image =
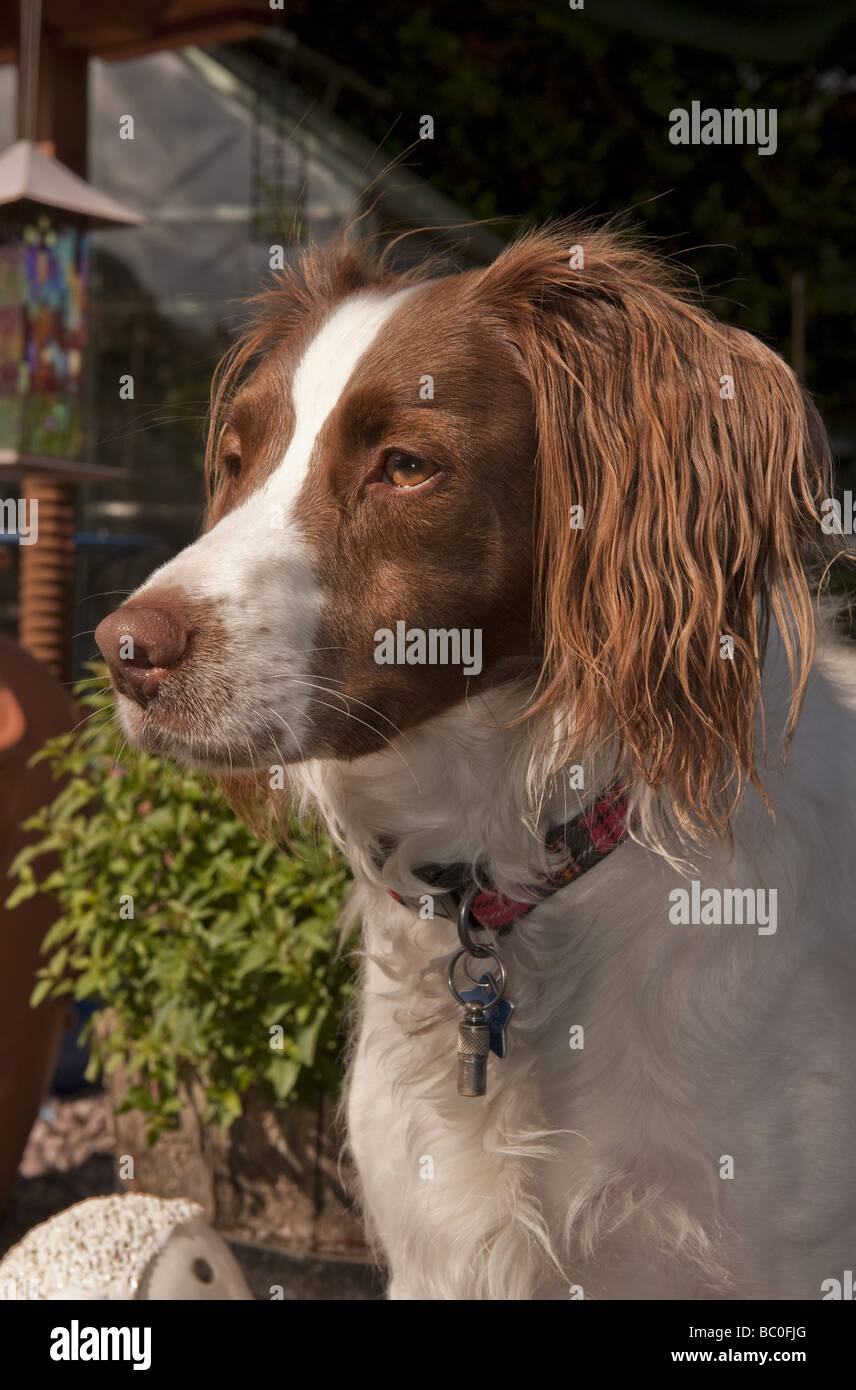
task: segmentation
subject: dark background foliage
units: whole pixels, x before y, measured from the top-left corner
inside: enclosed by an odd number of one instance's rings
[[[856,407],[856,292],[850,254],[856,210],[853,152],[856,142],[856,10],[852,2],[809,6],[799,0],[727,0],[714,6],[652,0],[590,0],[580,12],[561,0],[550,4],[492,0],[476,6],[448,0],[409,6],[381,1],[362,7],[336,0],[321,6],[302,0],[289,7],[288,23],[301,42],[348,67],[377,91],[346,87],[337,98],[337,113],[396,157],[417,141],[420,115],[434,116],[435,139],[419,142],[407,157],[415,169],[478,218],[495,217],[536,221],[580,211],[606,216],[624,212],[668,254],[676,254],[698,275],[716,316],[750,328],[790,355],[792,275],[805,274],[807,330],[806,380],[832,425],[852,435]],[[668,111],[695,101],[711,107],[772,107],[778,110],[778,150],[766,157],[747,147],[673,146],[668,140]]]

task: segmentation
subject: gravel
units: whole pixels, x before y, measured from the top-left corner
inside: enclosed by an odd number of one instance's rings
[[[0,1256],[32,1227],[79,1201],[95,1196],[111,1194],[119,1190],[114,1177],[113,1157],[115,1142],[112,1108],[108,1096],[100,1090],[92,1090],[77,1096],[52,1097],[44,1104],[31,1132],[26,1149],[0,1218]]]
[[[115,1129],[110,1098],[99,1089],[75,1096],[52,1097],[45,1103],[34,1125],[17,1174],[0,1217],[0,1257],[35,1225],[76,1203],[90,1197],[113,1194],[123,1189],[114,1176]],[[371,1300],[383,1298],[383,1279],[378,1271],[363,1263],[291,1256],[282,1252],[234,1242],[229,1242],[257,1299],[283,1298],[288,1301]]]

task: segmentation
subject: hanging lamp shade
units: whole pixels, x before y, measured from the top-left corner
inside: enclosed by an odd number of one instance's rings
[[[19,139],[0,155],[0,206],[27,200],[84,218],[90,228],[114,224],[140,225],[144,219],[108,195],[95,188],[53,157],[46,154],[31,140]]]

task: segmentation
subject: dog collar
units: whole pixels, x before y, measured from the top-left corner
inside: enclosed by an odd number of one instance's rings
[[[503,933],[541,902],[584,874],[622,844],[628,835],[628,805],[626,793],[620,784],[615,784],[601,795],[588,809],[548,832],[544,842],[551,855],[564,855],[564,865],[531,890],[535,901],[517,902],[504,897],[494,888],[486,887],[475,892],[469,905],[469,915],[479,927]],[[462,863],[446,865],[428,863],[417,868],[415,873],[428,887],[453,896],[456,906],[473,883],[471,867]],[[388,890],[395,900],[418,910],[420,903]]]

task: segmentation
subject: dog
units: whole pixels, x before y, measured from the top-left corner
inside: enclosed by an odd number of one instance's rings
[[[113,676],[124,731],[132,744],[218,774],[244,813],[264,793],[273,818],[282,808],[270,769],[285,768],[291,793],[321,816],[354,869],[353,913],[362,918],[361,1001],[344,1106],[366,1220],[397,1299],[814,1299],[856,1256],[853,1155],[856,1150],[856,854],[856,660],[816,595],[835,543],[818,525],[833,487],[826,433],[787,363],[754,336],[716,322],[658,258],[621,230],[562,224],[522,235],[484,269],[395,269],[343,244],[311,252],[256,301],[251,325],[215,375],[208,451],[209,527],[101,624],[95,635]],[[462,660],[463,634],[479,633],[479,670]]]

